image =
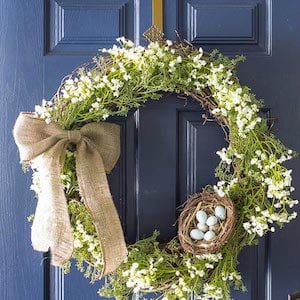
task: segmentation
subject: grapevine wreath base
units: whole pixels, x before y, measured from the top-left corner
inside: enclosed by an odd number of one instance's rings
[[[230,59],[216,52],[207,54],[185,42],[177,43],[169,41],[152,42],[146,47],[136,46],[130,41],[120,37],[120,45],[104,51],[104,55],[95,57],[92,63],[82,66],[64,79],[58,91],[50,101],[43,100],[42,104],[37,106],[30,122],[40,122],[37,127],[43,129],[43,137],[55,148],[60,142],[65,144],[59,161],[62,165],[61,174],[57,174],[63,186],[65,201],[68,211],[67,216],[71,231],[71,254],[79,270],[94,282],[104,274],[110,273],[105,284],[98,293],[103,296],[127,300],[131,293],[157,292],[157,299],[188,299],[190,294],[194,294],[195,299],[230,299],[230,288],[245,290],[241,276],[237,269],[239,252],[247,245],[257,244],[257,238],[275,230],[274,224],[282,226],[296,217],[296,213],[288,210],[298,202],[289,196],[293,189],[291,185],[291,171],[282,164],[293,157],[295,153],[287,148],[270,132],[266,121],[258,114],[264,104],[251,93],[249,88],[240,84],[236,74],[236,67],[241,58]],[[223,222],[221,230],[226,237],[220,244],[218,236],[210,242],[211,246],[204,253],[195,249],[205,241],[191,239],[188,235],[191,226],[199,226],[193,220],[195,209],[189,212],[191,202],[184,208],[180,219],[179,238],[175,237],[167,244],[162,245],[157,240],[158,232],[127,247],[128,255],[116,270],[103,270],[105,263],[101,233],[97,229],[99,225],[89,201],[90,191],[99,187],[97,183],[87,186],[87,181],[81,180],[86,175],[85,162],[78,158],[85,149],[82,145],[87,145],[97,154],[97,144],[86,142],[94,138],[98,142],[99,125],[105,134],[111,149],[117,149],[117,143],[110,144],[111,135],[106,133],[117,128],[104,129],[108,116],[126,116],[131,109],[137,109],[149,99],[159,100],[165,92],[179,94],[191,98],[202,106],[205,112],[204,119],[214,119],[224,130],[227,146],[216,153],[221,159],[216,169],[217,184],[205,188],[201,196],[215,193],[215,199],[231,199],[229,203],[223,203],[222,211],[226,211],[228,220]],[[49,185],[48,178],[45,174],[45,167],[40,161],[50,156],[48,148],[36,157],[21,160],[33,169],[33,188],[41,204]],[[70,261],[62,261],[66,254],[63,250],[58,254],[54,251],[56,246],[63,248],[58,236],[54,234],[49,247],[56,256],[56,264],[63,265],[66,272],[70,269]],[[41,205],[34,215],[33,225],[34,246],[40,241],[38,222],[45,220],[37,216],[43,211]],[[16,125],[15,138],[24,159],[24,136],[29,137]],[[107,168],[107,153],[100,153],[106,172],[110,171],[115,162]],[[42,230],[52,230],[48,223]],[[210,206],[209,198],[204,205]],[[106,179],[102,177],[101,185]],[[196,210],[204,208],[196,206]],[[55,138],[48,137],[55,134]],[[34,247],[39,250],[44,248]]]

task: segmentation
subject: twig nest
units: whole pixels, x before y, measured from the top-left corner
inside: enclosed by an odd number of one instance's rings
[[[204,192],[192,195],[186,203],[180,215],[179,220],[178,237],[182,247],[186,251],[198,255],[196,254],[217,253],[222,247],[231,237],[234,231],[236,220],[236,214],[233,202],[227,197],[220,197],[218,194],[205,191]]]
[[[220,226],[219,224],[215,224],[215,225],[209,227],[209,230],[211,230],[215,232],[219,232]]]

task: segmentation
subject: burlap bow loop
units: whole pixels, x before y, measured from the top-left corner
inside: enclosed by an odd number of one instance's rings
[[[47,251],[51,248],[52,258],[52,264],[60,266],[71,257],[73,250],[73,240],[65,195],[63,189],[60,178],[67,146],[71,143],[76,144],[76,172],[81,196],[92,218],[100,241],[104,263],[103,276],[115,271],[127,255],[127,251],[122,229],[117,212],[114,205],[107,180],[106,173],[110,172],[115,165],[120,155],[120,144],[119,140],[120,130],[118,125],[105,122],[85,124],[80,130],[67,131],[60,128],[54,123],[46,124],[45,121],[34,117],[33,113],[20,113],[14,128],[14,136],[20,152],[21,162],[32,162],[38,171],[39,187],[38,202],[33,223],[31,236],[34,249],[41,251]]]

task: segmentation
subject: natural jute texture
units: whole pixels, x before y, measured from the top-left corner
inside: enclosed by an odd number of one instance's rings
[[[38,201],[33,223],[31,236],[34,249],[41,251],[51,250],[52,258],[52,264],[60,266],[71,257],[73,250],[73,241],[66,199],[60,177],[63,165],[66,147],[71,143],[76,145],[76,170],[81,196],[93,220],[101,245],[104,265],[102,275],[106,275],[116,270],[127,255],[127,251],[122,229],[118,215],[114,205],[107,180],[106,173],[110,172],[115,165],[120,155],[120,130],[118,125],[104,122],[87,124],[79,130],[66,131],[60,128],[54,123],[46,124],[44,120],[36,118],[32,113],[20,113],[14,128],[14,136],[20,152],[21,162],[26,163],[32,162],[40,173],[41,191]]]
[[[194,194],[189,198],[180,215],[178,227],[178,237],[184,250],[195,255],[214,253],[218,252],[222,247],[230,238],[234,232],[236,220],[236,212],[232,201],[227,197],[221,197],[215,193],[211,193],[207,191],[203,191],[202,193]],[[216,236],[213,240],[209,241],[202,240],[198,241],[192,240],[190,237],[190,232],[193,228],[197,228],[197,224],[196,213],[200,210],[204,210],[209,215],[214,215],[214,208],[219,205],[223,206],[226,210],[226,220],[218,222],[218,229],[216,229]]]

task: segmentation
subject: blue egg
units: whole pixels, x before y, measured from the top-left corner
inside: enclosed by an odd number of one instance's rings
[[[222,206],[216,206],[215,209],[215,216],[222,220],[225,220],[226,218],[226,209]]]
[[[207,218],[207,213],[205,211],[201,210],[196,213],[196,218],[200,224],[206,224]]]
[[[197,226],[197,228],[203,232],[207,232],[209,229],[207,225],[205,224],[198,223]]]
[[[209,241],[213,240],[216,236],[215,232],[211,230],[209,231],[207,231],[204,236],[204,240]]]
[[[202,240],[204,236],[204,234],[201,230],[197,229],[192,229],[190,232],[190,237],[195,240]]]
[[[206,222],[207,226],[213,226],[217,224],[218,223],[218,219],[214,216],[210,216],[207,220]]]

